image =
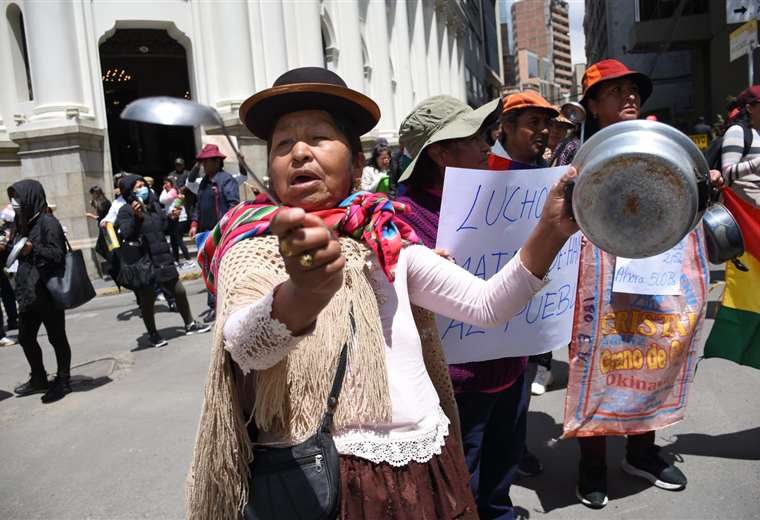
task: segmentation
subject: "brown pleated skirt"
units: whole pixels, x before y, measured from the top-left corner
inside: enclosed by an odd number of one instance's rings
[[[433,520],[478,519],[477,510],[469,485],[469,476],[460,446],[448,435],[440,455],[435,455],[426,463],[413,462],[403,467],[394,467],[387,463],[375,464],[367,460],[352,456],[340,456],[341,492],[341,503],[340,520],[377,520],[382,519],[405,520]]]

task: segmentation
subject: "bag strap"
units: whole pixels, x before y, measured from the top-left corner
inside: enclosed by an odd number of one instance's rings
[[[73,252],[73,250],[67,238],[64,233],[64,238],[67,249],[67,252]]]
[[[742,158],[749,154],[752,144],[754,137],[751,128],[747,125],[742,125],[744,138],[744,145],[743,149]]]
[[[327,402],[327,408],[323,416],[321,423],[320,430],[325,433],[329,433],[332,427],[333,417],[338,404],[338,399],[341,391],[347,365],[347,354],[349,343],[353,341],[356,327],[353,310],[353,304],[351,304],[349,310],[349,317],[351,329],[351,333],[349,338],[344,344],[341,350],[334,380]]]

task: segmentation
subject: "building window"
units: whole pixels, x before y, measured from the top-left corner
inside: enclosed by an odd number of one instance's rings
[[[528,78],[539,78],[539,64],[537,56],[529,53],[527,54],[528,68]]]
[[[12,3],[8,8],[7,13],[7,17],[10,28],[11,50],[11,56],[16,84],[16,90],[20,101],[29,101],[33,100],[33,91],[24,22],[22,13],[19,7]],[[23,68],[24,74],[20,73]]]
[[[334,29],[328,13],[324,9],[321,15],[321,30],[324,64],[325,68],[335,72],[338,67],[338,63],[339,51],[336,45],[336,41]]]

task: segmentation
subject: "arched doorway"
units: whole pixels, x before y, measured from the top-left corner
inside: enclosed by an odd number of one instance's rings
[[[164,29],[118,29],[112,36],[100,45],[100,55],[113,173],[124,171],[153,177],[159,186],[163,178],[173,167],[174,160],[178,157],[184,158],[187,165],[191,165],[195,152],[195,139],[193,129],[188,127],[173,127],[135,123],[121,120],[119,116],[124,107],[133,100],[149,96],[169,96],[191,98],[187,58],[185,48],[170,36]]]

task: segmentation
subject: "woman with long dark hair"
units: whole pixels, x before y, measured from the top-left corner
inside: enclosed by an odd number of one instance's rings
[[[95,211],[94,213],[90,212],[86,212],[86,216],[91,219],[96,220],[99,225],[101,221],[108,213],[111,206],[111,202],[105,195],[101,187],[97,185],[90,187],[89,192],[91,196],[90,205]]]

